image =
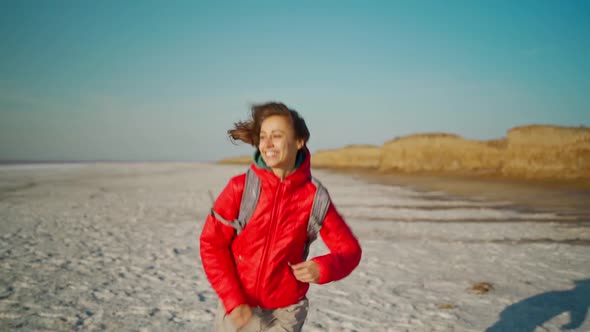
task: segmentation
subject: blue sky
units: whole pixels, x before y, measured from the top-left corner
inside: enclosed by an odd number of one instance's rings
[[[234,122],[247,118],[251,103],[280,100],[304,115],[311,132],[311,151],[357,143],[380,144],[393,137],[422,132],[451,132],[468,138],[485,139],[502,137],[510,127],[534,123],[573,126],[590,125],[590,1],[326,1],[302,1],[287,3],[252,1],[0,1],[0,160],[215,160],[227,156],[250,154],[253,148],[243,145],[233,146],[225,134]]]

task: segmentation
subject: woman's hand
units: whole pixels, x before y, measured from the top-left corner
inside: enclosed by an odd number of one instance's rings
[[[319,281],[320,273],[318,265],[313,261],[307,261],[297,264],[291,265],[295,278],[301,282],[310,283],[316,283]]]
[[[246,325],[250,320],[252,316],[252,311],[251,307],[246,304],[241,304],[233,310],[232,311],[229,315],[233,323],[238,330]]]

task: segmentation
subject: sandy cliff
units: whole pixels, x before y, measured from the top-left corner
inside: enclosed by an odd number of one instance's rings
[[[312,163],[312,167],[339,168],[378,168],[380,163],[381,155],[381,147],[370,145],[351,145],[340,149],[330,150],[320,150],[313,154]]]
[[[468,140],[455,135],[447,134],[418,134],[395,139],[385,143],[382,147],[382,152],[379,171],[427,172],[456,172],[467,171],[487,174],[497,172],[503,161],[501,149],[482,141]]]
[[[504,163],[501,171],[503,175],[528,178],[590,179],[590,128],[584,127],[531,126],[524,126],[511,129],[507,132],[508,144],[504,153]]]
[[[566,127],[543,125],[530,125],[509,129],[506,137],[495,140],[483,141],[466,139],[456,135],[444,133],[417,134],[396,138],[385,143],[381,146],[359,145],[348,146],[340,149],[317,151],[312,158],[312,166],[322,168],[359,168],[376,169],[381,172],[442,173],[473,175],[489,175],[523,179],[547,179],[551,180],[574,179],[590,180],[590,127]],[[249,163],[251,158],[224,159],[223,163]]]

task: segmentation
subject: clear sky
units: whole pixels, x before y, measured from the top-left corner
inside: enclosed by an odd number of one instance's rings
[[[590,125],[590,1],[298,1],[288,2],[232,1],[0,1],[0,160],[214,160],[227,156],[250,154],[254,150],[246,145],[233,146],[225,134],[234,122],[245,119],[252,103],[280,100],[303,115],[311,131],[311,151],[356,143],[379,144],[397,136],[427,132],[451,132],[468,138],[485,139],[502,137],[510,127],[527,124]]]

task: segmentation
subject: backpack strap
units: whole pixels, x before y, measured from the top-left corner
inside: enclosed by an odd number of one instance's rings
[[[243,230],[251,217],[257,204],[261,188],[261,182],[257,175],[249,168],[246,173],[245,183],[240,205],[240,208],[238,218],[233,221],[226,220],[222,217],[211,207],[211,215],[222,223],[235,229],[237,235]],[[209,191],[210,196],[213,203],[214,203],[213,194]]]
[[[315,241],[321,228],[331,201],[327,190],[321,183],[321,182],[314,177],[312,177],[312,183],[317,187],[308,223],[307,236],[307,240],[304,248],[303,261],[307,260],[311,243]]]
[[[261,187],[261,183],[260,179],[252,169],[248,168],[246,175],[246,179],[241,201],[239,213],[237,221],[240,225],[240,232],[245,227],[247,222],[251,219],[257,204],[260,195]]]

